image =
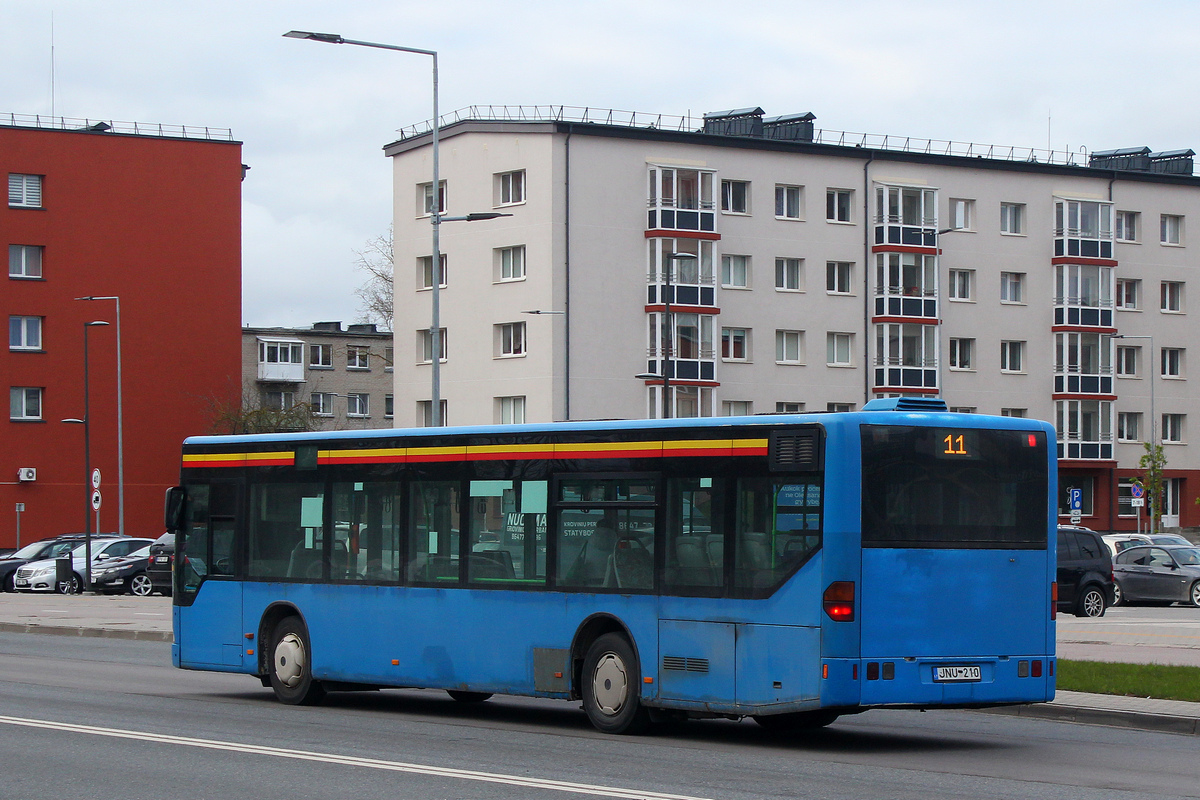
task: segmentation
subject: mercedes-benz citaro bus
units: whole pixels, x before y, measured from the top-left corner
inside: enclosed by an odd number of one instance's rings
[[[828,725],[840,716],[877,708],[969,708],[1046,701],[1054,696],[1056,467],[1053,428],[1040,420],[948,413],[940,400],[905,398],[871,401],[861,412],[645,421],[622,421],[194,437],[183,444],[181,486],[167,491],[167,525],[179,535],[174,587],[174,664],[182,668],[247,673],[287,704],[315,704],[329,691],[397,687],[434,688],[466,703],[504,694],[580,700],[593,725],[604,732],[632,733],[659,719],[750,716],[766,728],[789,730]]]

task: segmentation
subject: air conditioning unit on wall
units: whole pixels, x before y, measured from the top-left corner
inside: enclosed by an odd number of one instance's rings
[[[18,468],[18,480],[21,482],[31,482],[36,481],[36,468],[28,467]]]

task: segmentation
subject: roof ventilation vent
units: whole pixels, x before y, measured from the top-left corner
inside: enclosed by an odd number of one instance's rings
[[[814,137],[814,125],[815,115],[810,112],[801,113],[772,117],[763,119],[763,137],[769,139],[812,142]]]
[[[913,397],[900,397],[898,398],[881,398],[870,401],[863,407],[863,411],[902,411],[934,413],[939,412],[946,412],[948,408],[944,400],[935,398]]]
[[[1190,175],[1194,172],[1193,157],[1196,153],[1190,149],[1157,152],[1149,154],[1149,171],[1153,173]]]
[[[748,108],[704,113],[704,133],[730,136],[763,137],[763,109],[759,107]]]

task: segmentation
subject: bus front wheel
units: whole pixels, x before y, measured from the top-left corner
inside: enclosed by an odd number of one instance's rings
[[[648,711],[640,702],[640,675],[636,656],[628,640],[620,634],[610,633],[599,637],[588,650],[583,663],[582,684],[583,706],[593,726],[602,732],[616,734],[633,734],[643,731],[649,723]]]
[[[827,726],[836,720],[839,715],[834,712],[826,710],[811,711],[759,716],[754,717],[755,722],[762,727],[770,731],[785,734],[817,729]]]
[[[272,662],[269,675],[271,687],[279,701],[293,705],[309,705],[319,703],[326,694],[322,684],[311,677],[311,649],[306,628],[300,617],[290,616],[279,621],[274,628],[272,639]]]

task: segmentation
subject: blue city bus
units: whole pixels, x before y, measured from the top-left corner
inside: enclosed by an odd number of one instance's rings
[[[748,716],[770,729],[790,730],[825,726],[841,716],[875,708],[971,708],[1052,700],[1054,693],[1055,463],[1054,430],[1043,421],[948,412],[938,399],[903,398],[872,401],[860,412],[649,421],[627,421],[193,437],[183,444],[181,485],[167,492],[167,526],[178,533],[173,592],[174,665],[257,676],[285,704],[315,704],[330,691],[406,687],[442,689],[461,702],[480,702],[496,693],[579,700],[593,725],[606,733],[636,732],[656,720]]]

